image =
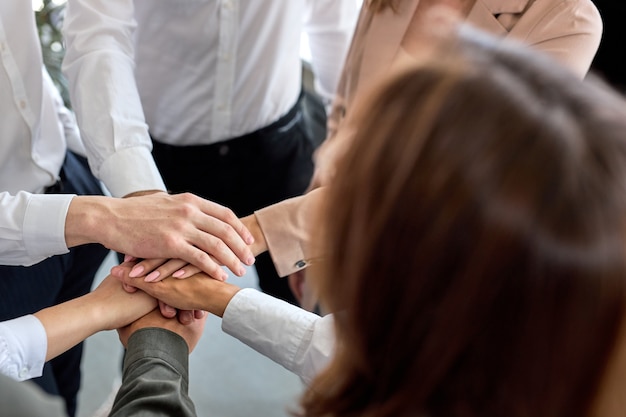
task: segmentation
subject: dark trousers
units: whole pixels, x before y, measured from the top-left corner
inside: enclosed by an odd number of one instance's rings
[[[256,210],[291,197],[301,195],[307,188],[313,172],[314,140],[309,136],[310,128],[302,110],[302,100],[299,100],[292,110],[278,121],[253,133],[215,144],[199,146],[175,146],[164,144],[153,138],[153,155],[169,191],[173,193],[191,192],[230,208],[239,216],[246,216]],[[259,286],[264,292],[292,303],[296,302],[285,278],[280,280],[268,252],[256,257],[255,265],[259,279]]]
[[[90,291],[94,276],[109,250],[97,243],[74,248],[64,255],[54,256],[30,267],[0,266],[0,320],[6,320],[33,313],[44,308],[84,295]],[[45,364],[42,377],[32,379],[47,392],[64,398],[69,417],[76,413],[77,396],[80,385],[80,363],[82,355],[82,343]],[[72,193],[80,195],[98,195],[102,193],[99,183],[86,168],[86,161],[68,152],[64,165],[60,181],[52,192]]]

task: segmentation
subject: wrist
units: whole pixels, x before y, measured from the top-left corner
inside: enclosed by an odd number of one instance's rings
[[[222,283],[212,292],[211,295],[207,300],[204,310],[219,317],[223,317],[225,310],[232,299],[241,289],[240,287],[226,283]]]
[[[65,223],[65,239],[67,247],[72,247],[90,243],[96,243],[100,241],[97,237],[98,226],[103,225],[100,222],[101,214],[105,205],[106,197],[96,196],[76,196],[71,200],[68,210]],[[107,228],[100,228],[101,231]]]
[[[252,214],[241,219],[241,220],[248,229],[252,235],[254,239],[254,243],[250,245],[250,249],[255,257],[256,256],[268,250],[267,242],[255,214]]]

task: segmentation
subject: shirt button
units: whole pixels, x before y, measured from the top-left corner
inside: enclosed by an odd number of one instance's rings
[[[224,156],[228,154],[229,152],[229,146],[227,145],[221,145],[219,149],[219,154],[222,156]]]
[[[28,376],[28,370],[27,368],[23,368],[19,370],[19,375],[18,375],[20,379],[26,379]]]
[[[4,52],[5,50],[5,44],[2,42],[0,42],[0,52]]]
[[[304,260],[300,260],[296,262],[295,265],[298,268],[304,268],[307,264]]]
[[[19,106],[22,110],[26,108],[27,105],[25,100],[21,100],[19,103]]]

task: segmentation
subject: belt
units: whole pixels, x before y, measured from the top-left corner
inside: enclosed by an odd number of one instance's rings
[[[62,167],[59,173],[59,176],[53,184],[44,188],[44,193],[47,194],[60,194],[64,193],[64,187],[65,175],[63,167]]]

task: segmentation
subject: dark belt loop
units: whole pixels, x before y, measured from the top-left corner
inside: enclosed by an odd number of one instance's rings
[[[55,183],[45,188],[44,191],[45,194],[62,194],[64,188],[63,183],[61,179],[57,179]]]

